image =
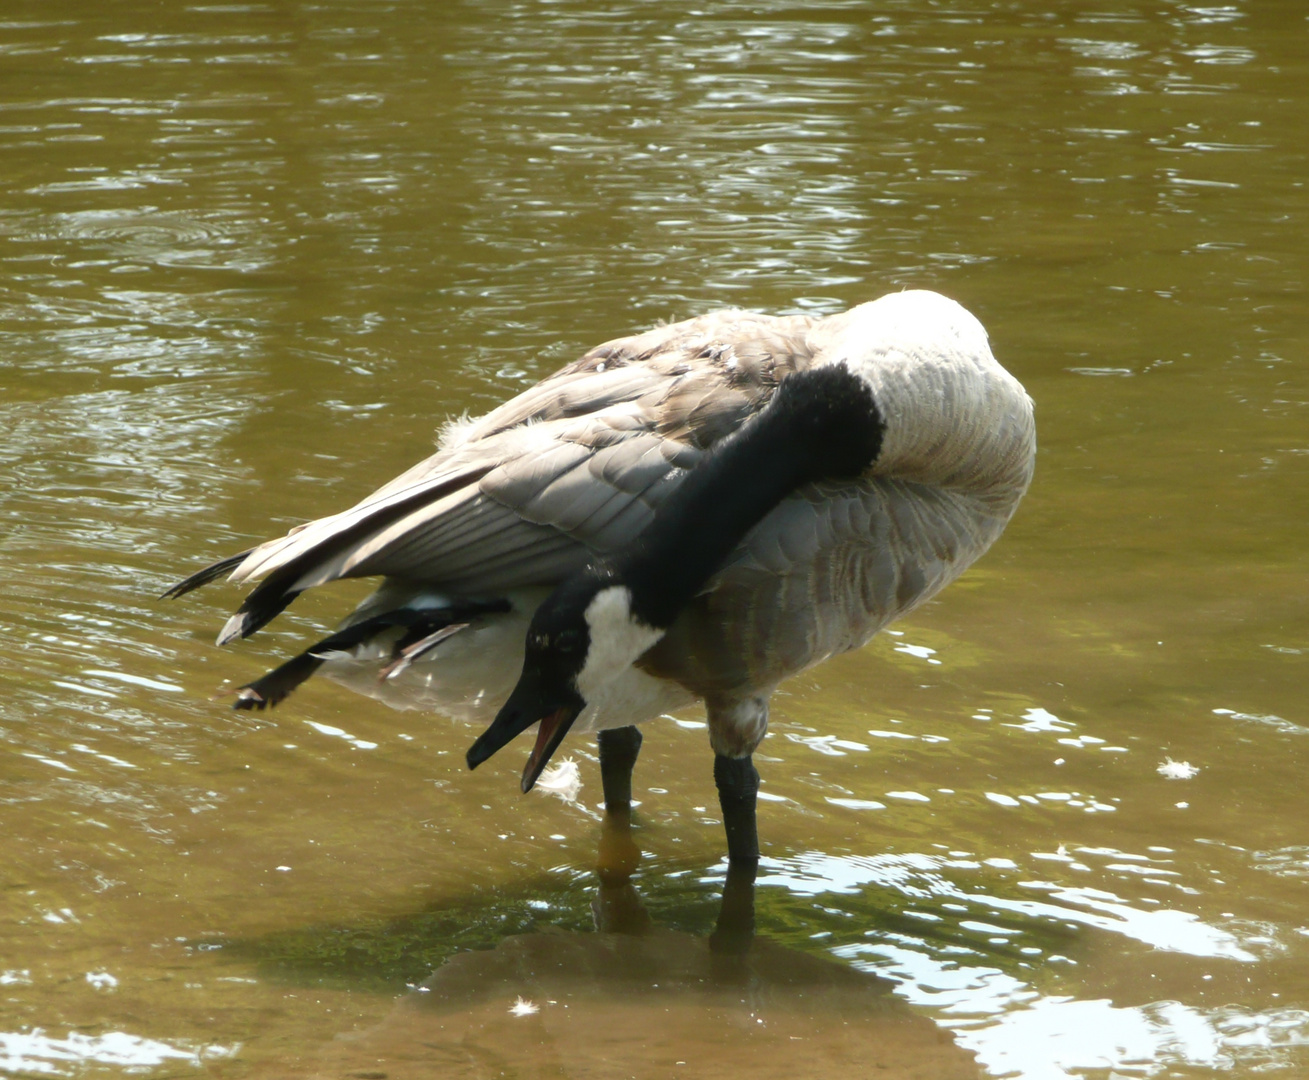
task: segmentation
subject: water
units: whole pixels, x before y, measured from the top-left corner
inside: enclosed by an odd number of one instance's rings
[[[1309,1068],[1309,839],[1303,825],[1309,433],[1306,357],[1306,16],[1297,3],[832,3],[392,5],[106,5],[10,3],[0,21],[0,575],[7,599],[0,614],[0,1068],[22,1075],[740,1075],[843,1075],[878,1064],[885,1075],[1201,1076]],[[658,928],[651,939],[612,939],[592,932],[600,830],[593,743],[572,745],[584,783],[577,800],[517,795],[513,752],[471,775],[461,765],[471,730],[312,682],[273,714],[251,717],[212,700],[326,630],[365,589],[356,583],[308,597],[255,640],[219,652],[210,641],[240,593],[221,584],[171,604],[154,597],[201,563],[349,503],[426,453],[443,418],[488,408],[602,339],[725,305],[823,313],[903,286],[938,288],[969,305],[1036,400],[1041,446],[1035,485],[1001,543],[961,581],[890,634],[785,686],[759,760],[765,778],[756,952],[723,970],[707,950],[725,874],[705,736],[695,710],[649,729],[637,778],[640,862],[617,902]]]

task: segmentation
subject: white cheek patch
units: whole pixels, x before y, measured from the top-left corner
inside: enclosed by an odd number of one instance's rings
[[[634,661],[664,636],[665,631],[644,625],[631,614],[631,592],[626,586],[615,585],[604,589],[595,595],[585,612],[590,641],[585,663],[576,678],[577,689],[583,698],[590,701],[598,690],[625,672]]]

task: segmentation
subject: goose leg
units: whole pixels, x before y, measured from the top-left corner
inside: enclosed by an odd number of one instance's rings
[[[759,855],[756,819],[756,808],[759,785],[759,775],[753,764],[751,755],[736,758],[715,754],[714,772],[726,834],[729,864],[757,862]]]
[[[642,742],[642,736],[636,725],[621,728],[602,730],[597,735],[600,761],[602,785],[607,814],[629,814],[631,809],[631,786],[632,774]]]

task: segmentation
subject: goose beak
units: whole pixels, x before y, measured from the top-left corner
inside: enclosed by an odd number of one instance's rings
[[[532,725],[539,722],[536,740],[522,775],[521,788],[524,793],[530,791],[585,705],[585,701],[572,688],[548,686],[538,674],[525,671],[510,697],[491,724],[468,751],[466,759],[470,769],[475,768]]]

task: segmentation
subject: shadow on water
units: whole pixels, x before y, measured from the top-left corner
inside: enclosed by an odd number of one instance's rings
[[[1021,935],[1025,949],[1062,954],[1078,951],[1081,929],[1056,918],[987,911],[987,936],[960,925],[958,892],[928,898],[886,883],[865,883],[852,897],[825,893],[822,904],[804,890],[797,864],[763,859],[764,888],[756,889],[756,872],[722,862],[701,872],[663,857],[643,868],[631,825],[608,817],[603,822],[595,874],[565,866],[521,876],[517,881],[446,898],[415,913],[342,923],[316,924],[241,938],[214,937],[193,942],[195,949],[256,966],[260,977],[284,985],[385,993],[411,988],[463,952],[497,949],[509,938],[526,935],[610,933],[641,936],[657,929],[695,938],[720,955],[745,954],[764,944],[800,956],[877,938],[911,940],[937,956],[967,954],[1002,969],[1027,967],[1025,956],[1007,940],[998,944],[995,934]],[[847,969],[824,961],[824,968]]]
[[[831,958],[833,940],[912,936],[922,943],[931,934],[878,889],[858,920],[849,920],[850,905],[829,911],[830,928],[813,933],[813,907],[800,911],[791,892],[773,887],[756,894],[756,868],[730,867],[725,872],[637,874],[641,857],[629,820],[605,819],[595,875],[538,875],[489,896],[480,892],[423,912],[368,924],[315,926],[248,939],[204,942],[233,960],[256,963],[263,978],[287,985],[403,993],[380,1023],[342,1035],[291,1065],[284,1060],[256,1065],[254,1075],[386,1077],[431,1076],[656,1076],[686,1065],[698,1075],[821,1076],[876,1068],[879,1077],[979,1077],[973,1054],[956,1045],[950,1032],[914,1011],[894,991],[895,983]],[[933,946],[938,952],[975,952],[977,942],[943,920]],[[1069,930],[1051,925],[1045,944],[1069,945]],[[999,949],[989,959],[1017,969],[1020,955]]]

